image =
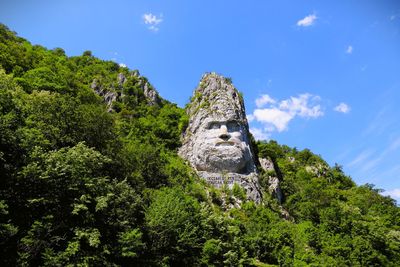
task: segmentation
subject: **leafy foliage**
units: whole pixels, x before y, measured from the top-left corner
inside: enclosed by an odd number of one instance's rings
[[[320,157],[307,150],[299,151],[274,141],[258,143],[252,140],[257,156],[272,159],[276,171],[260,174],[264,192],[264,203],[258,205],[246,199],[244,190],[239,185],[221,190],[208,186],[177,154],[181,134],[189,122],[184,110],[165,100],[150,106],[142,87],[148,80],[114,62],[99,60],[88,50],[82,56],[68,57],[60,47],[50,50],[30,43],[9,30],[6,26],[0,24],[0,252],[0,266],[9,266],[248,266],[395,266],[400,260],[400,211],[393,199],[380,195],[373,185],[356,186],[339,165],[331,167]],[[267,175],[278,175],[285,201],[280,205],[268,192]]]

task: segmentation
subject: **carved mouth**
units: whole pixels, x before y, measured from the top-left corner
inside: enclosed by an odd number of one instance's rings
[[[235,145],[235,142],[229,141],[224,141],[220,142],[218,142],[217,141],[216,146],[231,146]]]

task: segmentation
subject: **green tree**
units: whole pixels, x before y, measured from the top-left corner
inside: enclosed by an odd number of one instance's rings
[[[202,230],[199,215],[200,207],[198,203],[195,199],[184,194],[184,192],[176,188],[163,188],[153,193],[151,203],[147,209],[145,214],[146,226],[150,240],[150,248],[152,253],[158,261],[173,265],[181,264],[186,265],[191,265],[196,264],[204,241],[202,239]]]

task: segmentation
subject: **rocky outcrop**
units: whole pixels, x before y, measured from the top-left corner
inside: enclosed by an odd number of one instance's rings
[[[258,174],[256,169],[253,155],[249,140],[249,131],[244,106],[243,100],[236,88],[232,84],[229,79],[225,78],[214,73],[207,73],[202,78],[199,85],[195,91],[186,111],[190,118],[188,126],[183,136],[183,144],[179,151],[180,155],[189,161],[192,166],[196,169],[199,175],[209,183],[217,187],[224,185],[231,187],[236,183],[243,187],[247,193],[247,197],[257,202],[261,202],[261,194],[258,179]]]
[[[319,163],[319,164],[308,166],[305,167],[305,170],[310,173],[317,176],[318,177],[325,177],[329,170],[329,166]]]
[[[99,83],[97,79],[94,79],[90,87],[99,95],[102,96],[107,107],[107,111],[110,112],[114,109],[112,109],[113,102],[117,100],[118,96],[119,96],[117,92],[113,90],[112,91],[107,89]]]
[[[161,103],[161,100],[159,96],[157,91],[147,82],[146,82],[143,87],[144,94],[149,105],[157,105]]]
[[[147,81],[147,79],[140,75],[139,71],[137,70],[135,70],[131,72],[131,76],[134,77],[136,77],[139,81],[139,85],[143,91],[144,94],[147,102],[150,105],[158,105],[161,103],[161,99],[158,93],[154,87]]]
[[[276,172],[273,161],[269,159],[265,158],[261,158],[259,159],[261,167],[266,171],[268,178],[268,190],[270,194],[276,198],[280,205],[283,201],[283,195],[280,187],[280,183],[279,179],[276,174]]]
[[[274,165],[272,161],[272,160],[264,158],[259,158],[259,161],[262,168],[266,171],[275,171]]]
[[[113,82],[111,86],[105,86],[98,81],[98,79],[94,79],[90,87],[99,95],[102,96],[107,107],[108,112],[113,112],[113,101],[124,101],[124,97],[127,95],[124,92],[124,84],[128,81],[129,77],[127,78],[123,73],[119,73],[117,79],[117,83]],[[131,78],[130,79],[134,78],[137,82],[144,95],[148,105],[161,105],[161,99],[158,93],[145,77],[140,76],[139,71],[135,70],[130,73]]]

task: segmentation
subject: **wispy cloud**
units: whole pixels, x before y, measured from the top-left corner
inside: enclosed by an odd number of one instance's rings
[[[400,164],[398,164],[396,165],[390,169],[379,173],[382,177],[396,176],[396,180],[399,176],[400,170]]]
[[[353,50],[353,46],[349,45],[346,50],[347,55],[348,54],[352,54]]]
[[[334,108],[334,112],[335,111],[342,113],[346,113],[350,112],[351,108],[345,103],[341,102],[343,103],[341,103]]]
[[[260,108],[270,103],[273,104],[277,101],[275,100],[268,95],[266,94],[263,95],[255,101],[257,107]]]
[[[393,14],[388,18],[392,21],[393,21],[397,19],[398,17],[399,19],[400,14],[398,13],[394,14]]]
[[[312,15],[309,15],[305,17],[297,22],[297,26],[303,27],[307,27],[313,25],[316,20],[317,20],[317,16],[314,14],[310,14]]]
[[[375,170],[375,167],[382,161],[383,157],[382,155],[378,156],[374,156],[371,158],[363,162],[364,163],[360,166],[360,170],[365,173],[372,171],[370,170]]]
[[[355,157],[348,165],[348,167],[352,167],[357,166],[361,164],[364,164],[369,158],[372,154],[373,152],[370,150],[364,150]]]
[[[376,170],[376,168],[380,163],[388,158],[388,156],[399,148],[400,148],[400,136],[389,143],[383,150],[379,151],[373,151],[369,149],[363,151],[356,156],[347,166],[350,167],[354,167],[358,169],[365,174],[371,173],[371,170]],[[395,166],[395,170],[400,170],[400,165]],[[382,171],[380,175],[383,175]]]
[[[163,20],[162,16],[161,14],[158,18],[157,16],[152,14],[153,13],[147,13],[143,15],[143,20],[146,25],[148,25],[148,29],[155,32],[159,30],[159,26],[158,26]]]
[[[400,199],[400,188],[395,188],[395,189],[383,192],[382,195],[390,196],[395,199]]]
[[[391,126],[392,122],[391,117],[388,111],[388,107],[383,107],[375,116],[370,122],[368,126],[364,132],[363,131],[363,136],[371,135],[371,134],[375,135],[379,135],[385,132],[387,128]]]
[[[127,67],[127,65],[123,63],[119,63],[119,66],[125,68]]]
[[[391,142],[388,149],[390,150],[388,151],[394,151],[398,149],[399,147],[400,149],[400,137],[397,138]]]
[[[276,131],[281,132],[287,130],[290,122],[292,120],[296,117],[309,118],[316,118],[324,115],[321,106],[317,103],[320,101],[320,97],[306,93],[301,95],[280,101],[279,102],[268,95],[262,95],[255,101],[257,107],[252,114],[248,115],[248,119],[261,123],[264,129],[255,129],[256,133],[255,136],[265,136],[269,137],[272,132]]]

